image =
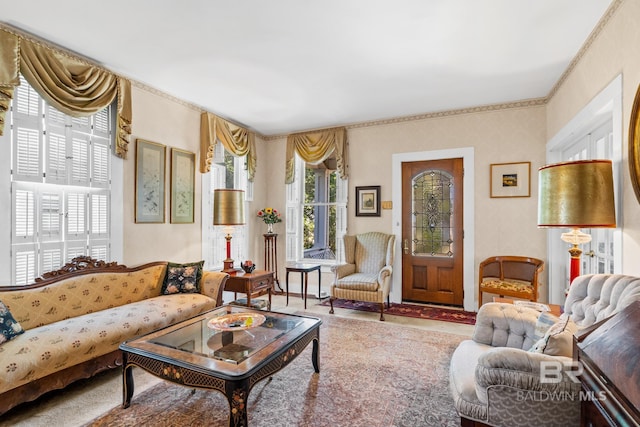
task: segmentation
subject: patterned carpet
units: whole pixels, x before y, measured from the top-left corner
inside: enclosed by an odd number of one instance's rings
[[[314,373],[311,361],[311,344],[288,366],[268,380],[263,380],[252,389],[248,399],[248,420],[251,427],[322,427],[326,426],[373,427],[393,426],[420,427],[432,426],[445,427],[459,426],[460,420],[455,411],[448,387],[448,367],[451,354],[463,336],[433,332],[387,323],[356,320],[321,314],[322,323],[320,337],[320,374]],[[140,394],[134,394],[131,405],[128,409],[116,407],[86,426],[228,426],[228,405],[225,397],[219,392],[199,390],[192,394],[190,389],[163,382]]]
[[[384,314],[410,317],[451,322],[474,325],[476,318],[476,313],[460,310],[412,304],[400,303],[391,303],[391,307],[387,308],[385,303]],[[335,308],[349,309],[372,312],[379,312],[380,308],[379,304],[369,302],[353,301],[341,299],[336,299],[333,304]],[[328,306],[330,305],[328,298],[319,305]]]

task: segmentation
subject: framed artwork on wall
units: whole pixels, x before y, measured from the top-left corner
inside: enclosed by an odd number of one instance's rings
[[[380,186],[361,186],[356,188],[356,216],[380,216],[381,209],[380,206]]]
[[[530,197],[530,176],[531,162],[521,162],[517,163],[512,163],[490,164],[490,198],[496,198],[521,197]]]
[[[171,151],[170,218],[170,223],[194,223],[195,186],[195,153],[174,148]]]
[[[165,223],[165,159],[166,147],[160,144],[140,139],[136,139],[135,187],[135,223]]]

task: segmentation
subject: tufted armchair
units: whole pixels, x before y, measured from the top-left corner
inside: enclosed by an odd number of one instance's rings
[[[389,306],[389,298],[392,269],[395,247],[395,236],[379,232],[368,232],[363,234],[353,235],[344,235],[345,264],[337,265],[332,268],[335,274],[335,278],[330,290],[330,302],[331,306],[330,313],[334,314],[333,301],[337,298],[380,303],[380,321],[384,320],[384,300]]]
[[[450,364],[450,387],[456,409],[461,417],[461,426],[557,426],[566,427],[580,425],[580,404],[579,399],[580,385],[563,372],[559,382],[541,382],[541,363],[547,361],[572,362],[572,354],[553,355],[528,351],[535,343],[536,325],[539,321],[540,313],[532,309],[509,304],[487,303],[479,309],[472,339],[463,341],[453,353]],[[579,276],[572,283],[564,305],[565,314],[574,322],[576,330],[588,327],[614,314],[633,302],[640,300],[640,277],[601,274]]]

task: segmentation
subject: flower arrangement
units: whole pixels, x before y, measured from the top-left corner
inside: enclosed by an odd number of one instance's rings
[[[269,207],[262,209],[257,212],[257,216],[262,219],[265,224],[273,224],[277,223],[282,222],[281,215],[276,209]]]

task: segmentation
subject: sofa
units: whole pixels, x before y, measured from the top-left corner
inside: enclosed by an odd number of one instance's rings
[[[78,257],[58,271],[49,273],[31,285],[19,287],[0,287],[0,326],[4,326],[0,340],[0,415],[22,402],[31,401],[51,390],[60,389],[79,379],[90,377],[104,370],[121,366],[122,356],[118,346],[124,341],[197,315],[222,304],[222,294],[228,274],[220,272],[202,271],[202,263],[176,264],[164,262],[154,262],[130,268],[114,263],[107,263],[87,257]]]
[[[450,389],[462,426],[549,426],[570,427],[580,425],[580,383],[570,368],[573,364],[573,340],[574,334],[615,314],[635,301],[640,301],[640,277],[624,275],[598,274],[578,276],[572,283],[565,301],[563,315],[551,323],[550,315],[526,307],[502,303],[489,303],[482,305],[477,314],[476,323],[471,339],[461,342],[454,352],[450,362]],[[547,369],[555,366],[566,367],[549,375]]]

